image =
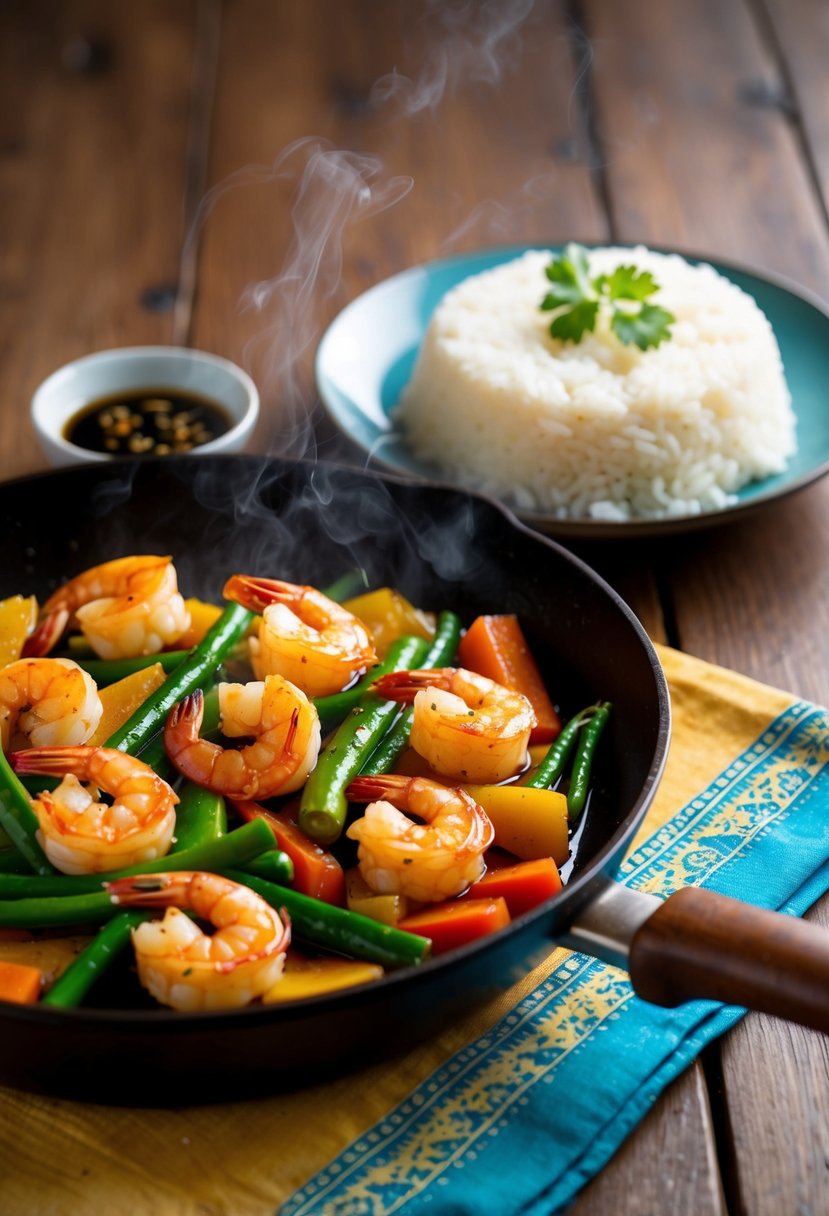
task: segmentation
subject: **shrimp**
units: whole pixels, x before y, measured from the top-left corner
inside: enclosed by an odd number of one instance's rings
[[[224,596],[262,614],[258,638],[250,638],[251,660],[255,676],[261,679],[267,674],[279,674],[290,680],[310,697],[324,696],[342,690],[356,677],[378,661],[370,633],[359,619],[315,588],[269,579],[235,575],[228,580],[223,590]]]
[[[178,589],[176,573],[170,556],[146,555],[119,558],[91,568],[61,586],[43,605],[39,625],[26,641],[24,656],[46,655],[57,644],[68,625],[76,622],[99,657],[110,659],[154,654],[175,643],[190,625],[190,614]]]
[[[411,745],[437,773],[470,782],[497,783],[513,776],[525,766],[530,733],[536,722],[534,710],[526,697],[485,677],[462,668],[439,668],[430,670],[390,673],[375,681],[373,688],[381,696],[406,703],[413,702],[414,710],[410,739]]]
[[[173,872],[121,879],[105,884],[113,900],[121,906],[166,907],[163,920],[142,923],[131,932],[140,982],[161,1003],[182,1011],[242,1007],[269,991],[280,980],[291,935],[289,918],[284,908],[280,914],[250,888],[215,874],[200,872]],[[214,926],[215,932],[207,935],[183,910],[187,908]]]
[[[120,869],[166,855],[170,848],[175,825],[175,807],[179,800],[173,789],[142,761],[116,749],[91,746],[72,747],[47,747],[12,753],[11,760],[16,773],[60,776],[64,779],[54,792],[43,791],[32,804],[40,826],[37,836],[51,864],[65,874],[90,874]],[[99,800],[99,789],[113,796],[112,805]]]
[[[296,790],[303,784],[316,762],[319,751],[321,734],[317,711],[302,691],[278,675],[269,675],[262,681],[253,681],[246,684],[219,683],[220,727],[225,736],[239,738],[253,736],[255,741],[237,750],[224,748],[199,736],[203,715],[203,694],[198,690],[174,706],[169,715],[164,730],[164,744],[169,758],[179,771],[197,784],[229,797],[239,799],[267,798]]]
[[[95,681],[74,662],[66,659],[31,658],[17,660],[0,669],[0,742],[5,751],[14,737],[16,743],[24,741],[32,746],[81,744],[91,737],[99,723],[103,710]]]
[[[358,842],[358,864],[361,875],[373,890],[381,894],[399,893],[421,902],[439,902],[460,894],[481,877],[485,870],[483,855],[493,840],[493,827],[484,810],[462,789],[451,789],[431,780],[390,775],[358,777],[349,784],[346,792],[349,800],[370,802],[363,817],[353,822],[347,830],[348,837]],[[416,824],[401,811],[425,820],[425,824]]]

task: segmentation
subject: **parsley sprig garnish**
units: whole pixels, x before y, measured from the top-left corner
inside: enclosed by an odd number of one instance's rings
[[[546,275],[552,285],[539,307],[556,313],[550,325],[550,334],[559,340],[578,343],[586,332],[592,332],[595,328],[600,309],[604,307],[610,311],[610,328],[624,345],[634,344],[642,350],[657,346],[671,336],[669,327],[675,318],[669,311],[648,301],[660,288],[650,271],[641,271],[632,265],[620,265],[611,273],[590,277],[587,250],[581,245],[569,243],[562,254],[556,255],[546,269]]]

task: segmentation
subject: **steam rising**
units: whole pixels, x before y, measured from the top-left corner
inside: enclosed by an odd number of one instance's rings
[[[259,384],[267,428],[266,451],[287,460],[317,457],[308,387],[310,355],[321,335],[322,318],[342,279],[344,242],[351,225],[371,219],[404,200],[414,185],[409,175],[389,176],[378,156],[340,149],[318,136],[292,141],[269,165],[249,166],[230,176],[205,197],[196,220],[196,232],[224,192],[244,186],[293,181],[292,240],[279,275],[247,285],[239,306],[260,321],[242,359]],[[194,486],[197,502],[228,513],[228,526],[261,536],[261,547],[254,555],[257,572],[288,578],[280,569],[306,532],[314,536],[319,525],[344,553],[355,554],[369,537],[388,563],[424,563],[444,578],[461,581],[474,577],[479,560],[473,552],[471,510],[460,498],[448,516],[436,521],[430,512],[402,522],[394,498],[382,483],[355,476],[351,493],[343,476],[330,476],[322,464],[313,470],[290,504],[283,503],[278,518],[269,506],[270,482],[280,478],[265,459],[246,487],[216,477],[213,465],[206,463]],[[422,47],[422,64],[409,76],[394,69],[376,82],[369,94],[369,106],[381,117],[401,122],[438,106],[445,95],[466,83],[493,87],[516,45],[516,33],[533,9],[535,0],[426,0],[417,31]]]
[[[71,563],[61,573],[63,578],[120,553],[148,552],[171,553],[185,592],[218,601],[224,581],[234,572],[251,573],[324,586],[349,570],[361,571],[366,587],[393,583],[426,609],[446,606],[421,600],[425,590],[439,579],[451,597],[453,586],[474,585],[477,590],[494,563],[486,551],[494,509],[451,490],[428,491],[395,478],[384,480],[354,469],[309,461],[280,461],[267,457],[228,457],[218,456],[107,465],[85,472],[84,515],[77,520],[78,535],[60,561]],[[55,568],[52,558],[42,563],[44,570]]]
[[[270,177],[292,177],[297,183],[292,213],[293,237],[284,267],[278,278],[257,282],[247,287],[240,302],[243,309],[259,314],[267,324],[247,346],[245,362],[260,367],[260,378],[265,385],[279,386],[277,433],[272,436],[272,446],[283,455],[305,455],[311,442],[306,407],[306,388],[302,373],[306,354],[319,337],[322,306],[335,292],[341,280],[343,259],[342,240],[347,225],[367,219],[398,203],[412,189],[412,178],[399,176],[384,180],[381,160],[377,157],[336,149],[322,139],[304,138],[294,142],[279,155],[272,168]]]
[[[535,0],[486,0],[482,3],[474,3],[470,0],[429,0],[424,20],[427,26],[430,51],[427,63],[413,79],[394,70],[377,81],[371,92],[371,102],[378,107],[393,102],[404,116],[410,117],[425,110],[436,108],[447,93],[466,83],[494,85],[499,81],[517,30],[533,10]]]

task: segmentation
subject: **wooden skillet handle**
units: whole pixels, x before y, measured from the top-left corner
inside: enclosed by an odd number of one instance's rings
[[[629,970],[635,991],[651,1003],[671,1007],[693,999],[711,999],[758,1010],[829,1033],[829,932],[791,916],[766,911],[704,889],[689,887],[672,894],[639,928],[630,943]]]

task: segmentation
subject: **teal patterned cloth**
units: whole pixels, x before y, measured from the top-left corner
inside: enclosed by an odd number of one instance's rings
[[[392,1111],[347,1148],[280,1208],[281,1216],[421,1216],[547,1216],[565,1210],[581,1188],[604,1165],[666,1087],[712,1041],[743,1016],[743,1010],[701,1001],[666,1011],[636,998],[624,972],[580,954],[571,954],[488,1032],[455,1054]],[[699,794],[649,837],[626,860],[619,877],[625,884],[665,896],[691,883],[798,916],[829,888],[829,724],[826,710],[800,701],[790,705]]]

